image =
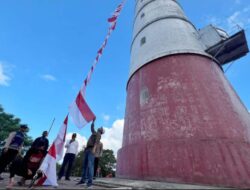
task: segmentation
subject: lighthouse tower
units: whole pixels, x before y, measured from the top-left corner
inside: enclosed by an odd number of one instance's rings
[[[198,31],[185,15],[179,3],[174,0],[136,0],[134,27],[131,50],[131,60],[127,92],[126,109],[122,148],[118,151],[117,176],[122,178],[163,181],[183,183],[202,184],[241,187],[250,187],[250,117],[247,110],[224,75],[221,65],[225,63],[226,59],[221,50],[228,48],[229,44],[223,48],[219,48],[212,43],[213,39],[209,40],[205,37],[208,30]],[[220,39],[223,43],[230,39],[222,30],[217,29]],[[210,26],[209,30],[216,29]]]

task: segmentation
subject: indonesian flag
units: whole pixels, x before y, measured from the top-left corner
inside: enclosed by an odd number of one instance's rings
[[[106,37],[101,47],[98,49],[96,59],[95,57],[94,63],[91,68],[85,80],[84,81],[80,91],[77,96],[76,100],[71,104],[69,108],[69,112],[75,125],[80,129],[84,127],[84,126],[95,118],[95,116],[87,104],[84,98],[85,94],[86,88],[89,83],[94,70],[99,60],[102,55],[105,48],[107,44],[109,38],[113,30],[115,30],[116,25],[118,17],[119,16],[124,5],[126,1],[127,0],[122,0],[122,1],[118,6],[110,18],[108,18],[108,22],[110,25],[107,36]]]
[[[92,121],[95,117],[94,113],[91,110],[87,104],[81,91],[80,90],[75,101],[70,105],[69,112],[75,125],[79,128],[83,128],[86,124]]]
[[[64,121],[63,125],[62,125],[58,134],[52,145],[50,147],[48,152],[41,165],[39,169],[43,173],[43,177],[39,179],[37,185],[53,186],[57,187],[58,185],[57,181],[56,166],[56,162],[60,160],[62,158],[64,145],[65,141],[66,134],[67,130],[68,116],[67,116]]]

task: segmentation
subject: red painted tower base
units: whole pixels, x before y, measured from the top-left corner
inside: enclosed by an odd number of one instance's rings
[[[123,178],[152,180],[185,183],[240,187],[250,187],[250,116],[248,112],[218,66],[208,58],[198,55],[187,54],[185,55],[175,55],[156,60],[139,69],[131,78],[128,84],[127,93],[127,103],[122,147],[118,153],[117,176]]]

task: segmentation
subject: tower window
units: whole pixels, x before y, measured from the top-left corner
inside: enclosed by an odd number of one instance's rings
[[[145,44],[146,42],[146,37],[142,37],[144,38],[141,38],[140,45],[141,43],[141,46]]]

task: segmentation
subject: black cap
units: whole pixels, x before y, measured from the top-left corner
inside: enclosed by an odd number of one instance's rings
[[[21,123],[20,128],[27,129],[29,127],[25,124],[22,124]]]

